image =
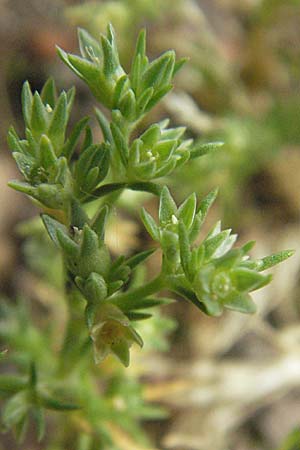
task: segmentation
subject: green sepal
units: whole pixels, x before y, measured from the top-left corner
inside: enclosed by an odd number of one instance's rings
[[[257,309],[255,304],[249,294],[243,293],[234,292],[227,296],[226,298],[222,303],[227,309],[234,310],[243,313],[249,314],[253,314],[255,313]]]
[[[198,300],[203,303],[205,309],[205,313],[210,316],[215,317],[220,317],[223,311],[223,306],[217,300],[213,299],[210,298],[209,295],[205,294],[199,294],[199,298],[198,295],[197,293],[197,297],[200,299]]]
[[[260,288],[264,286],[270,282],[273,277],[270,275],[264,275],[252,270],[245,268],[235,268],[237,269],[232,269],[230,273],[233,283],[238,291],[243,292],[249,292]]]
[[[156,223],[150,214],[143,208],[142,207],[141,214],[141,218],[144,225],[148,233],[149,233],[153,240],[158,241],[159,241],[159,231],[158,227]]]
[[[130,363],[130,356],[129,345],[125,338],[117,341],[110,346],[111,351],[120,361],[125,367],[128,367]]]
[[[171,221],[173,215],[177,216],[176,215],[177,211],[177,207],[167,187],[165,186],[164,186],[161,193],[160,197],[159,210],[159,220],[160,224],[163,224]]]

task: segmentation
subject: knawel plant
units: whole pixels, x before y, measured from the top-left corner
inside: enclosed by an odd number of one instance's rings
[[[192,303],[204,314],[217,317],[226,309],[247,313],[255,313],[255,306],[250,293],[271,282],[271,275],[262,273],[292,255],[290,249],[255,261],[247,255],[255,243],[251,242],[239,247],[234,247],[237,236],[230,229],[222,230],[220,220],[201,241],[199,235],[208,212],[217,195],[217,189],[198,201],[194,193],[178,206],[165,183],[173,172],[188,162],[222,145],[219,141],[200,145],[184,137],[185,127],[170,128],[168,119],[152,124],[138,136],[137,131],[145,117],[172,88],[173,78],[186,60],[177,61],[174,51],[168,51],[152,61],[147,59],[145,30],[139,34],[129,74],[121,65],[112,27],[108,25],[107,34],[96,40],[81,28],[78,33],[81,56],[70,54],[58,48],[59,57],[86,84],[102,108],[94,111],[103,135],[102,142],[94,142],[88,116],[83,118],[69,131],[68,125],[75,94],[74,88],[58,94],[53,79],[48,80],[40,93],[32,91],[28,81],[23,85],[22,102],[26,138],[20,138],[12,126],[8,132],[8,142],[23,179],[9,182],[12,188],[29,196],[41,211],[41,220],[52,242],[60,252],[63,260],[65,295],[69,316],[61,349],[49,347],[46,337],[32,325],[20,305],[13,308],[5,307],[1,336],[11,347],[15,373],[0,376],[0,390],[7,400],[2,413],[3,429],[14,429],[20,439],[24,435],[30,416],[36,422],[39,440],[44,436],[44,411],[56,410],[68,413],[78,436],[78,449],[119,448],[106,425],[112,420],[119,424],[125,423],[131,434],[139,433],[134,421],[151,415],[151,409],[141,403],[131,402],[130,394],[136,399],[134,391],[123,387],[129,407],[115,410],[110,402],[105,402],[99,393],[96,368],[111,354],[124,366],[129,366],[131,345],[143,346],[143,336],[138,332],[136,323],[140,320],[150,320],[154,309],[167,301],[159,295],[163,290]],[[145,209],[141,209],[141,220],[156,245],[128,257],[121,255],[113,259],[105,242],[106,224],[115,204],[125,189],[150,193],[159,199],[157,222]],[[154,279],[133,287],[131,281],[139,267],[159,248],[162,255],[160,271]],[[118,376],[110,380],[108,374],[104,372],[110,392],[119,389]],[[92,201],[97,210],[92,216],[90,207]]]

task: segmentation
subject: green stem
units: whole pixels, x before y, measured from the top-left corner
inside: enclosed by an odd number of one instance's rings
[[[118,306],[123,307],[130,307],[132,300],[137,297],[144,298],[152,295],[158,292],[167,286],[167,281],[164,275],[160,274],[159,276],[155,278],[151,281],[140,287],[132,290],[128,292],[120,294],[110,298],[106,299],[105,302]]]
[[[80,347],[81,349],[84,336],[85,324],[84,322],[80,299],[77,298],[76,291],[70,280],[66,279],[65,288],[65,294],[68,312],[68,317],[63,341],[60,353],[60,360],[58,370],[59,374],[62,375],[69,373],[74,366],[79,361]]]

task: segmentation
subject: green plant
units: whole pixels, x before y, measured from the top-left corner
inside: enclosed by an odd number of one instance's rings
[[[51,330],[42,331],[32,323],[21,302],[15,307],[3,306],[4,321],[0,327],[1,337],[9,343],[14,351],[12,358],[17,374],[0,376],[0,390],[8,399],[2,414],[2,421],[5,429],[14,428],[19,437],[23,437],[30,415],[36,420],[40,439],[44,432],[44,411],[50,409],[70,412],[65,419],[78,438],[78,448],[118,448],[107,426],[108,420],[123,426],[133,435],[139,435],[136,419],[159,413],[137,399],[135,387],[126,398],[129,380],[118,376],[110,377],[105,371],[101,374],[109,386],[105,394],[97,398],[97,366],[111,353],[125,366],[129,365],[130,349],[133,344],[143,347],[143,338],[137,330],[137,321],[151,319],[153,308],[168,302],[158,294],[166,290],[191,302],[206,315],[219,316],[225,308],[252,314],[256,309],[249,293],[269,283],[272,277],[261,272],[290,257],[293,251],[285,251],[254,261],[247,256],[254,242],[233,249],[236,237],[230,230],[222,230],[219,221],[201,241],[196,241],[207,214],[218,192],[214,190],[198,203],[194,193],[178,207],[166,186],[159,183],[188,161],[199,157],[220,146],[220,142],[195,145],[191,139],[184,139],[184,127],[168,128],[168,119],[151,125],[139,136],[135,135],[136,127],[156,104],[171,90],[173,77],[186,60],[176,60],[174,51],[168,51],[150,63],[146,55],[146,39],[144,30],[139,35],[130,71],[126,73],[120,63],[112,27],[108,26],[107,35],[101,35],[100,43],[83,30],[79,30],[80,57],[58,49],[58,54],[66,65],[88,85],[95,98],[107,111],[96,109],[96,116],[103,135],[103,142],[94,144],[88,117],[81,119],[67,136],[67,128],[75,93],[73,89],[58,95],[53,79],[49,79],[40,93],[33,93],[28,83],[24,84],[22,93],[25,139],[20,138],[13,127],[9,130],[8,142],[24,181],[10,181],[11,187],[28,195],[42,211],[41,220],[54,246],[61,252],[68,317],[64,338],[59,350],[51,345]],[[157,246],[127,257],[121,255],[113,260],[105,242],[105,232],[111,209],[125,189],[147,192],[159,197],[158,222],[143,208],[140,219]],[[162,263],[158,275],[149,282],[132,283],[139,268],[159,247],[162,252]],[[115,408],[111,401],[112,391],[121,394],[130,407]],[[91,202],[97,211],[91,215]]]

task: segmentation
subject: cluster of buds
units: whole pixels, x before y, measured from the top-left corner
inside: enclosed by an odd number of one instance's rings
[[[109,25],[107,29],[107,35],[101,34],[99,42],[84,30],[80,29],[78,33],[81,57],[67,53],[59,48],[58,52],[61,58],[76,75],[86,82],[96,99],[110,110],[118,110],[129,122],[134,122],[151,109],[172,87],[171,80],[185,60],[181,60],[176,63],[174,51],[168,51],[150,63],[146,55],[146,37],[144,29],[140,34],[138,39],[130,73],[126,74],[120,63],[119,56],[112,27]]]
[[[219,316],[225,308],[252,314],[255,310],[255,305],[249,293],[266,285],[271,281],[271,276],[260,273],[293,255],[293,251],[283,251],[260,260],[251,260],[247,254],[254,244],[253,240],[240,248],[232,248],[237,238],[236,234],[231,234],[231,229],[221,231],[221,222],[217,222],[200,245],[191,246],[197,237],[207,213],[216,196],[217,191],[213,191],[197,206],[195,193],[188,197],[178,209],[166,186],[162,191],[160,198],[159,211],[159,224],[148,214],[146,210],[142,210],[142,219],[146,228],[153,239],[159,242],[163,251],[163,269],[171,284],[173,290],[191,301],[205,313],[212,316]]]

